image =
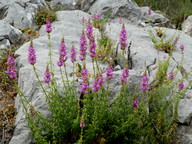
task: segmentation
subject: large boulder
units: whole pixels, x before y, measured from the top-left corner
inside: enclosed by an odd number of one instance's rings
[[[53,0],[49,2],[50,7],[55,10],[61,10],[59,11],[64,10],[73,10],[77,8],[77,6],[76,8],[77,2],[74,0],[64,0],[66,1],[60,0]]]
[[[29,28],[35,29],[36,27],[35,28],[34,16],[38,9],[47,8],[48,8],[47,4],[46,4],[45,0],[32,0],[34,1],[28,0],[13,0],[9,1],[5,0],[1,0],[0,5],[0,19],[2,19],[16,28],[20,29],[24,29]]]

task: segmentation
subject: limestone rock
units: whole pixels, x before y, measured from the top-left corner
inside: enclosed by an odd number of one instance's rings
[[[35,29],[34,17],[35,11],[36,13],[38,9],[45,8],[49,8],[44,0],[32,0],[34,1],[28,0],[11,0],[13,1],[2,0],[0,4],[0,19],[2,19],[16,28],[21,29],[30,28]]]
[[[179,102],[178,109],[178,118],[179,122],[183,123],[190,124],[192,115],[192,105],[191,107],[192,103],[192,99],[183,99]]]
[[[59,11],[64,10],[72,10],[76,9],[76,6],[77,4],[75,0],[64,0],[66,1],[60,0],[52,0],[52,2],[51,0],[49,4],[52,9],[59,10]]]
[[[191,36],[192,36],[192,16],[188,16],[186,20],[182,23],[182,31],[183,31],[187,34]]]

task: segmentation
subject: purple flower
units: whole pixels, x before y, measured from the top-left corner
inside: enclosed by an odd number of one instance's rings
[[[90,54],[91,58],[97,57],[96,56],[96,45],[94,41],[92,41],[91,43],[90,41],[90,46],[89,50],[91,54],[91,56]]]
[[[182,82],[180,82],[178,86],[179,91],[180,90],[183,90],[184,88],[184,83]]]
[[[46,32],[49,33],[52,31],[52,25],[50,21],[47,21],[46,24]]]
[[[171,71],[168,75],[169,79],[172,79],[170,80],[174,79],[174,75]]]
[[[123,83],[127,82],[127,78],[129,75],[129,71],[127,67],[127,65],[123,70],[120,80],[122,84]]]
[[[152,10],[150,9],[148,9],[148,15],[151,15],[152,14]]]
[[[94,19],[95,21],[95,15],[91,15],[90,19],[93,21]]]
[[[161,51],[157,50],[157,54],[160,54],[160,52]]]
[[[99,91],[101,86],[105,85],[104,84],[104,77],[103,79],[102,75],[98,75],[100,76],[96,77],[94,83],[93,81],[93,85],[92,90],[95,91]]]
[[[85,60],[85,59],[87,52],[86,53],[87,47],[87,41],[83,30],[82,33],[82,34],[80,38],[80,59],[81,61]]]
[[[93,34],[93,28],[90,22],[91,21],[89,21],[86,27],[86,32],[87,38],[91,41],[95,40],[94,39]]]
[[[123,24],[123,19],[121,18],[118,19],[119,24]]]
[[[183,53],[184,50],[184,45],[180,45],[180,48]]]
[[[68,58],[67,55],[67,50],[66,52],[67,49],[64,41],[64,37],[63,36],[60,44],[59,53],[59,62],[58,60],[57,64],[60,68],[63,64],[64,66],[65,60],[66,62]]]
[[[8,65],[7,68],[6,73],[10,75],[8,76],[12,79],[16,78],[17,76],[16,72],[15,71],[16,66],[15,65],[15,60],[13,56],[12,58],[10,51],[9,54],[6,64]]]
[[[44,74],[44,82],[49,83],[51,80],[51,75],[49,71],[48,65],[47,64],[46,70]]]
[[[89,86],[85,78],[82,83],[80,88],[80,92],[84,94],[88,93],[88,88]]]
[[[34,65],[36,62],[36,52],[33,46],[32,40],[31,42],[28,50],[28,63],[32,65]]]
[[[88,78],[88,71],[85,66],[84,66],[81,72],[81,77],[83,80]]]
[[[97,13],[95,17],[97,22],[98,21],[101,19],[101,14],[99,13]]]
[[[86,19],[84,17],[81,19],[81,23],[86,23]]]
[[[165,59],[167,59],[167,56],[162,57]]]
[[[126,48],[128,44],[127,43],[127,37],[125,28],[124,24],[123,24],[120,34],[119,41],[121,50],[125,50],[125,48]]]
[[[73,64],[76,60],[76,51],[74,47],[74,44],[72,44],[72,47],[70,51],[71,53],[70,58],[71,56],[71,61]]]
[[[134,98],[134,100],[132,104],[133,108],[133,109],[137,109],[139,102],[140,101]]]
[[[114,78],[113,73],[113,69],[111,64],[106,70],[106,76],[107,80],[109,80],[113,78]]]
[[[142,80],[140,88],[144,91],[149,89],[148,78],[146,74],[145,73],[142,77]]]

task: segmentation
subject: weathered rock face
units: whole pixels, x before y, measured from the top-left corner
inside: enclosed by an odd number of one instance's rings
[[[81,10],[86,11],[88,11],[93,4],[96,0],[82,0],[81,5]]]
[[[44,8],[49,8],[44,0],[32,0],[34,1],[28,0],[13,0],[9,1],[5,0],[2,0],[0,3],[0,19],[2,19],[6,22],[10,24],[16,28],[21,29],[30,28],[35,29],[34,16],[35,12],[39,9]]]
[[[49,4],[52,9],[59,10],[72,10],[76,9],[76,6],[77,4],[75,0],[64,0],[66,1],[60,0],[51,0],[53,1],[49,2]]]
[[[192,16],[188,16],[188,17],[182,24],[182,31],[183,31],[187,34],[191,36],[192,36]]]
[[[9,24],[6,23],[2,20],[0,20],[0,49],[7,49],[9,48],[11,44],[16,44],[22,37],[22,32],[19,30],[15,28]]]

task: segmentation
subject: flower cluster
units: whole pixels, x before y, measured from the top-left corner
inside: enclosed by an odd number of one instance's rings
[[[122,74],[120,78],[121,83],[123,83],[127,82],[127,78],[129,75],[129,71],[127,65],[123,70]]]
[[[30,45],[28,51],[28,62],[29,64],[34,65],[36,62],[36,52],[33,46],[33,42],[31,40]]]
[[[178,86],[179,91],[180,90],[183,90],[184,88],[184,83],[182,82],[180,82]]]
[[[109,80],[113,78],[114,78],[113,73],[113,69],[111,64],[106,70],[106,76],[107,80]]]
[[[138,101],[135,97],[134,100],[132,104],[133,109],[137,109],[139,103],[139,99]]]
[[[180,45],[180,48],[183,53],[184,50],[184,45]]]
[[[64,41],[64,37],[63,37],[60,44],[59,53],[60,57],[59,58],[59,62],[58,60],[57,64],[59,67],[63,66],[65,62],[68,58],[67,55],[67,50],[66,52],[67,49]]]
[[[128,44],[127,43],[127,37],[125,28],[124,24],[123,24],[120,34],[119,41],[121,50],[125,50]]]
[[[85,60],[85,59],[87,52],[86,53],[87,47],[87,41],[83,30],[82,33],[82,34],[80,38],[80,59],[81,61]]]
[[[83,81],[82,81],[80,89],[80,92],[84,94],[88,93],[88,89],[89,85],[87,81],[88,75],[88,71],[85,66],[85,64],[81,72],[81,77]]]
[[[149,88],[148,80],[148,76],[146,75],[146,71],[142,77],[142,79],[141,86],[140,86],[143,91],[150,89]]]
[[[72,44],[72,47],[70,51],[71,53],[70,58],[71,56],[71,61],[73,64],[76,60],[76,51],[74,47],[74,44]]]
[[[15,65],[15,61],[14,57],[11,56],[10,51],[9,54],[6,64],[8,65],[6,72],[6,73],[10,75],[8,76],[12,79],[13,79],[17,77],[17,75],[15,71],[16,66]]]
[[[100,13],[96,13],[96,14],[91,16],[91,20],[93,21],[96,20],[94,21],[99,21],[101,18],[101,14]]]
[[[93,85],[92,90],[95,91],[99,91],[101,86],[105,85],[104,84],[104,79],[102,75],[100,75],[96,77],[94,83],[93,81]]]
[[[84,23],[82,24],[86,23],[86,19],[84,17],[81,19],[81,23]]]
[[[168,75],[169,79],[173,80],[174,79],[174,75],[171,71]]]
[[[47,21],[46,24],[46,32],[49,33],[52,31],[52,25],[50,21]]]
[[[44,82],[49,83],[51,80],[51,75],[49,71],[48,65],[47,64],[46,70],[44,74]]]

